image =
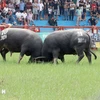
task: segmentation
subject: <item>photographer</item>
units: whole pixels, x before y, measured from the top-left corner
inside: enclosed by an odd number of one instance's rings
[[[54,26],[59,26],[57,24],[57,20],[53,17],[51,17],[48,21],[49,25]],[[55,31],[55,28],[54,29]]]
[[[96,17],[95,19],[94,16],[91,16],[91,17],[88,21],[91,26],[95,26],[97,23]]]

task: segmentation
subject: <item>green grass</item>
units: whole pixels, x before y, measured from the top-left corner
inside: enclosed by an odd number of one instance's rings
[[[22,60],[20,64],[17,64],[19,54],[13,54],[10,58],[8,53],[7,57],[7,61],[5,63],[2,59],[0,55],[0,100],[100,100],[100,51],[96,51],[98,52],[94,52],[97,54],[98,58],[97,60],[94,60],[94,57],[92,57],[92,63],[90,66],[89,64],[86,57],[78,64],[75,63],[76,59],[77,61],[77,56],[65,56],[66,60],[65,64],[64,62],[63,64],[60,60],[58,65],[56,65],[48,63],[42,64],[44,63],[38,64],[27,64],[28,59],[29,58],[25,56]],[[6,91],[6,93],[4,94],[2,94],[2,89]]]

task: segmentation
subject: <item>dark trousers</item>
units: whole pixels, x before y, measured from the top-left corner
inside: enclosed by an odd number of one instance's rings
[[[70,10],[69,19],[72,20],[74,19],[74,10]]]

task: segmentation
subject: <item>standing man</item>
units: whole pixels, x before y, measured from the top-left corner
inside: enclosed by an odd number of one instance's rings
[[[75,9],[76,6],[72,0],[70,3],[70,7],[69,10],[70,8],[69,15],[69,19],[73,21],[74,17]]]
[[[53,5],[54,11],[54,16],[57,20],[58,16],[58,8],[59,4],[58,0],[55,0],[54,3],[54,7]]]
[[[25,9],[25,3],[21,0],[19,4],[19,8],[20,12],[23,12]]]

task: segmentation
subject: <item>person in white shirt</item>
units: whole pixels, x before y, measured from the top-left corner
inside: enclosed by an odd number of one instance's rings
[[[8,7],[6,6],[5,8],[4,6],[3,13],[7,14],[8,12]]]
[[[48,15],[49,19],[51,19],[53,15],[53,10],[52,6],[49,6],[48,9]]]
[[[90,7],[90,2],[87,2],[86,5],[86,10],[88,15],[90,15],[90,11],[91,5]]]
[[[37,20],[38,19],[39,11],[38,13],[39,8],[39,4],[38,4],[37,0],[34,0],[34,3],[32,4],[33,10],[33,14],[34,20]]]
[[[43,1],[40,1],[39,6],[39,17],[42,21],[43,17],[43,12],[44,6]]]
[[[23,21],[26,22],[27,22],[27,14],[25,10],[24,12],[22,12],[21,16],[23,16]]]
[[[21,18],[21,14],[22,15],[20,11],[18,10],[15,15],[16,15],[16,18]]]
[[[21,15],[22,15],[25,20],[26,20],[27,16],[27,14],[25,10]]]
[[[22,14],[22,13],[18,10],[15,15],[16,15],[16,19],[18,24],[21,24],[22,22],[22,17],[23,19]]]

